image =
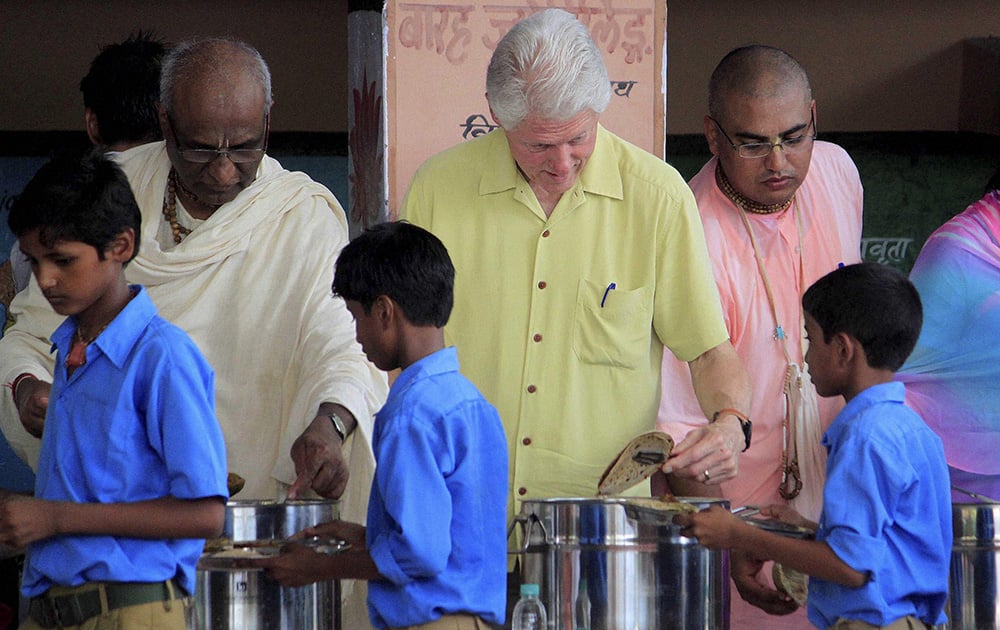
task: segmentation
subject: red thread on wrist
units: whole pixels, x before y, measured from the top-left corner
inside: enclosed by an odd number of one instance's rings
[[[15,378],[12,382],[7,385],[12,390],[12,394],[16,407],[17,403],[17,389],[23,380],[30,378],[31,379],[40,380],[32,374],[28,373],[22,373]]]

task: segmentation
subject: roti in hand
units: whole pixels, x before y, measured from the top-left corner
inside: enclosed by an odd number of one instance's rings
[[[651,431],[640,435],[631,440],[612,462],[601,476],[598,487],[598,494],[603,495],[618,494],[645,480],[662,467],[669,457],[675,443],[669,434],[658,431]]]
[[[227,485],[230,497],[238,493],[245,486],[245,479],[238,475],[230,472],[227,476]]]
[[[772,577],[776,587],[780,591],[789,595],[796,603],[799,607],[806,605],[808,590],[808,577],[800,571],[785,567],[778,563],[774,563],[772,570]]]

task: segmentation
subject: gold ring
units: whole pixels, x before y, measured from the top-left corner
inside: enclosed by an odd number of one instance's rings
[[[708,469],[706,469],[703,474],[705,479],[705,481],[709,481],[711,477],[710,473]]]

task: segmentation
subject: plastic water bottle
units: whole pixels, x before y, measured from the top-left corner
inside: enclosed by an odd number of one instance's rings
[[[512,618],[512,630],[545,630],[547,626],[546,612],[543,603],[538,599],[539,589],[539,584],[522,584],[520,588],[520,598],[513,609]]]

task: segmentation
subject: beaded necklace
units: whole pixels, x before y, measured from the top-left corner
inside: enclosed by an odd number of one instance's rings
[[[765,205],[747,198],[740,193],[732,186],[721,167],[721,163],[718,163],[716,170],[716,179],[721,191],[736,205],[744,211],[756,214],[761,214],[765,215],[777,213],[787,210],[793,202],[794,196],[783,202]]]
[[[184,237],[191,233],[190,229],[179,224],[176,217],[176,201],[177,197],[176,192],[178,185],[178,176],[175,169],[171,168],[168,178],[167,189],[167,194],[164,200],[162,211],[170,226],[175,243],[180,244]]]

